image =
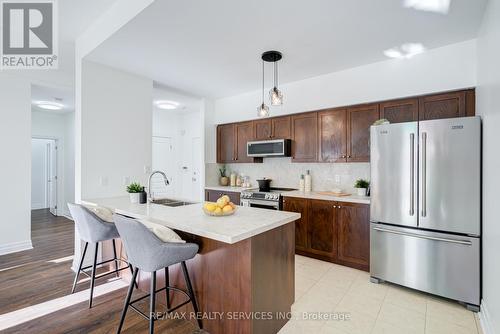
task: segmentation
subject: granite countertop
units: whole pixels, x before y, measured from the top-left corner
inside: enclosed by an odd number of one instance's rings
[[[241,187],[221,186],[205,186],[205,189],[208,190],[212,190],[228,192],[240,192],[248,190],[253,190],[257,189],[258,191],[258,187],[245,187],[247,188]]]
[[[111,197],[113,198],[89,199],[82,200],[82,204],[96,205],[108,208],[116,213],[139,219],[145,219],[168,227],[177,230],[231,244],[263,233],[275,228],[295,221],[300,218],[300,214],[296,213],[248,207],[239,207],[234,215],[222,217],[214,217],[206,215],[202,209],[202,203],[176,207],[172,207],[156,204],[131,204],[129,197]]]
[[[282,196],[289,197],[302,198],[309,199],[328,200],[332,201],[347,202],[365,204],[370,204],[370,197],[364,196],[351,195],[347,196],[337,196],[320,194],[315,191],[310,192],[294,191],[284,192]]]

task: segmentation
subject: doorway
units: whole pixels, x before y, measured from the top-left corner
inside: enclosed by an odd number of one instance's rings
[[[58,147],[57,143],[57,139],[47,138],[34,138],[32,140],[32,175],[31,198],[31,206],[32,210],[41,209],[48,209],[53,215],[57,215],[57,195],[58,182],[57,171],[57,151]]]

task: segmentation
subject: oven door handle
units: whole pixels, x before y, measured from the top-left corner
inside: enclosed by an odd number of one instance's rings
[[[277,208],[279,208],[279,202],[269,201],[253,199],[249,200],[248,201],[251,207],[252,204],[262,205]]]

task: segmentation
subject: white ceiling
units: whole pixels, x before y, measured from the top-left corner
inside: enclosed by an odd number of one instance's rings
[[[250,1],[238,0],[185,1],[163,0],[155,2],[89,55],[91,60],[146,76],[164,84],[199,96],[216,97],[228,96],[259,89],[261,80],[261,69],[260,56],[263,51],[275,49],[283,52],[284,58],[280,67],[280,82],[290,82],[386,59],[382,51],[408,42],[419,43],[430,49],[474,38],[477,33],[486,0],[452,0],[449,13],[445,15],[405,8],[402,0],[254,0]]]
[[[170,113],[173,115],[180,114],[184,114],[194,112],[199,112],[201,107],[201,101],[199,98],[187,95],[181,92],[179,92],[173,89],[156,84],[153,90],[153,102],[161,100],[166,100],[175,102],[179,103],[179,107],[174,110],[166,110],[155,108],[161,112]]]
[[[73,93],[72,89],[66,88],[62,88],[50,87],[38,85],[32,85],[31,91],[32,105],[32,111],[41,111],[57,113],[66,113],[74,111],[74,100]],[[50,110],[42,109],[38,107],[33,103],[37,101],[44,101],[57,102],[63,104],[64,108],[61,110]],[[56,98],[61,99],[61,101],[56,100]]]

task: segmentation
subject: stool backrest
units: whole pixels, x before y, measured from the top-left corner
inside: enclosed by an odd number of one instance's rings
[[[73,218],[81,239],[84,241],[92,243],[115,238],[119,236],[116,228],[113,223],[105,222],[88,209],[81,205],[68,203],[68,205],[72,218]]]

